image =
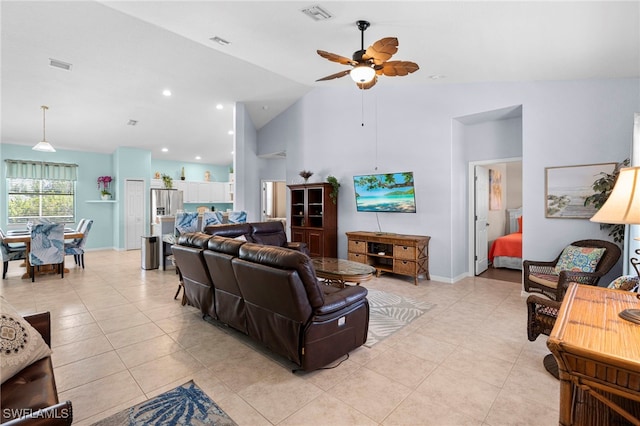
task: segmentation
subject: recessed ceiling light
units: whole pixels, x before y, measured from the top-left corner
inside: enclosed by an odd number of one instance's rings
[[[217,104],[216,107],[216,109],[221,110],[225,107],[221,104]]]
[[[230,42],[217,36],[213,36],[215,37],[210,38],[210,40],[215,42],[221,45],[226,46],[230,44]]]
[[[50,63],[49,66],[65,70],[70,71],[72,67],[72,64],[61,61],[56,59],[50,58],[49,59]]]
[[[233,130],[229,130],[228,133],[229,135],[233,135],[234,133],[234,131]]]
[[[195,158],[196,160],[200,160],[202,158],[200,156],[196,156]]]
[[[233,151],[231,151],[232,156],[235,152]]]
[[[263,104],[262,109],[266,111],[267,109],[268,111],[269,107],[268,105],[264,105]]]
[[[168,152],[168,148],[162,148],[162,152]]]
[[[163,90],[162,94],[167,97],[171,96],[172,94],[170,90],[168,89],[164,89],[166,90]]]

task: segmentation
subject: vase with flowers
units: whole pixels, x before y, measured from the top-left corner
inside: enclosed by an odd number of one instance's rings
[[[110,184],[113,180],[114,179],[110,176],[102,176],[98,177],[97,182],[98,189],[100,189],[101,197],[103,200],[107,200],[111,198],[112,195],[110,189]]]

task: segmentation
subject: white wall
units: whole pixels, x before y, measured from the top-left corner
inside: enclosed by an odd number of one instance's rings
[[[328,174],[335,175],[342,184],[339,200],[339,257],[346,258],[346,232],[353,230],[374,230],[378,228],[375,213],[356,213],[352,175],[375,171],[384,172],[413,171],[415,175],[417,214],[378,214],[382,231],[431,235],[430,266],[432,278],[450,280],[459,277],[457,265],[466,265],[467,249],[466,223],[467,217],[466,168],[469,154],[453,134],[455,118],[522,104],[523,209],[528,228],[541,231],[524,233],[524,258],[545,259],[571,241],[584,238],[606,238],[597,225],[586,220],[560,220],[544,218],[544,167],[618,161],[630,155],[634,111],[640,111],[639,79],[434,85],[418,87],[392,87],[381,82],[374,88],[363,93],[348,85],[315,89],[258,132],[258,146],[268,146],[268,151],[287,150],[286,179],[290,184],[303,168],[316,173],[310,180],[324,180]],[[255,191],[259,200],[259,185],[255,184]]]

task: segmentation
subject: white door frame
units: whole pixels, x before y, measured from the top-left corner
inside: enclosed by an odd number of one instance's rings
[[[475,244],[475,197],[476,199],[474,178],[475,176],[475,166],[485,166],[493,164],[513,162],[522,161],[522,157],[513,157],[511,158],[486,160],[469,162],[468,165],[468,183],[467,185],[468,199],[468,272],[469,276],[475,276],[475,257],[476,253]]]
[[[143,225],[142,226],[142,232],[140,236],[141,237],[146,234],[146,229],[147,225],[146,221],[147,203],[146,197],[147,189],[147,184],[144,178],[126,178],[123,187],[124,196],[123,197],[123,202],[122,219],[124,223],[124,245],[123,243],[124,250],[128,250],[139,249],[138,247],[129,247],[128,230],[128,226],[127,222],[128,218],[127,214],[128,208],[128,204],[127,183],[131,181],[134,182],[140,182],[144,185],[143,192],[143,199],[141,205],[141,216]]]

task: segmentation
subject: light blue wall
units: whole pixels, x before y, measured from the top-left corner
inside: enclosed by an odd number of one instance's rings
[[[459,276],[456,265],[465,264],[468,254],[467,235],[462,236],[458,229],[466,229],[467,189],[451,183],[465,180],[471,152],[483,152],[476,147],[454,146],[463,143],[463,138],[453,138],[454,118],[522,105],[523,209],[528,228],[540,232],[524,232],[524,258],[547,259],[571,241],[584,238],[607,238],[597,225],[586,220],[548,219],[544,218],[544,167],[620,161],[630,155],[634,111],[640,111],[640,83],[638,79],[604,80],[462,84],[436,84],[419,87],[392,87],[381,84],[363,93],[350,86],[315,89],[258,132],[258,147],[266,146],[264,153],[286,149],[286,181],[295,181],[300,170],[307,169],[315,173],[311,180],[324,180],[328,174],[336,175],[342,185],[339,197],[339,257],[346,258],[346,232],[354,230],[377,230],[379,220],[382,231],[431,235],[430,264],[432,276],[453,281]],[[416,181],[417,214],[379,213],[358,213],[355,208],[352,175],[374,171],[385,172],[412,170]]]
[[[0,227],[7,229],[7,194],[4,159],[11,159],[45,161],[67,163],[74,163],[78,165],[78,180],[76,186],[76,218],[90,218],[94,220],[90,237],[87,241],[87,249],[106,248],[114,247],[114,238],[115,214],[118,205],[111,203],[86,203],[90,201],[100,200],[100,192],[97,186],[97,177],[105,175],[115,176],[112,155],[58,149],[53,153],[45,153],[33,151],[30,146],[7,144],[3,142],[1,154],[2,166],[2,179],[0,179],[0,192],[2,196],[2,202],[0,208]],[[122,192],[117,188],[115,192],[116,197]],[[115,184],[119,185],[117,179]]]
[[[148,192],[150,180],[155,172],[175,174],[175,179],[179,179],[181,167],[185,167],[186,180],[204,180],[204,171],[209,170],[214,181],[228,181],[228,173],[229,167],[195,163],[186,163],[164,160],[152,160],[150,151],[125,147],[117,147],[113,154],[102,154],[58,149],[55,153],[44,153],[33,151],[30,146],[10,144],[3,142],[0,146],[0,160],[2,160],[2,179],[0,179],[0,228],[7,229],[7,190],[4,175],[5,168],[4,159],[14,159],[74,163],[78,165],[78,178],[76,186],[76,218],[93,218],[94,224],[86,246],[88,250],[106,248],[124,249],[125,245],[124,240],[124,201],[122,197],[125,179],[143,179]],[[104,175],[109,175],[115,178],[112,189],[116,203],[99,203],[87,202],[100,200],[100,192],[97,186],[97,178]],[[228,203],[216,203],[216,209],[225,210],[234,206]],[[198,205],[185,204],[185,210],[195,210]],[[145,202],[145,212],[149,212],[149,201],[147,196]]]

